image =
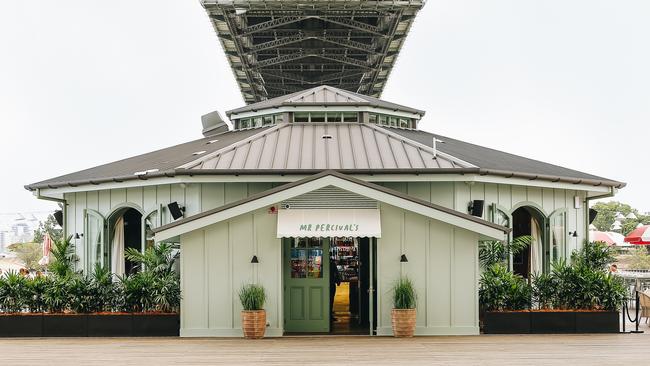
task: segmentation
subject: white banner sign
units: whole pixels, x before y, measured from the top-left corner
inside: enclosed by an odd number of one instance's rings
[[[278,214],[277,237],[366,237],[381,237],[381,226],[379,209],[280,209]]]

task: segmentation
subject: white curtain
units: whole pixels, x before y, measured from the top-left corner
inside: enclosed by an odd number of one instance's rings
[[[535,218],[531,218],[531,234],[532,238],[531,243],[530,253],[531,273],[542,273],[542,266],[541,233],[539,225]]]
[[[111,270],[114,274],[119,275],[123,275],[125,271],[124,248],[125,247],[124,240],[124,221],[121,216],[116,222],[115,227],[114,234],[111,247],[112,252],[111,259]]]

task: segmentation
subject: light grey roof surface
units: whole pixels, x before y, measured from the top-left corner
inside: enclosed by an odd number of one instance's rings
[[[423,131],[383,127],[366,124],[335,123],[319,124],[285,124],[276,126],[228,132],[182,144],[28,185],[27,189],[67,187],[85,184],[96,184],[181,175],[284,174],[314,174],[327,169],[335,169],[350,174],[434,174],[438,173],[455,174],[476,174],[585,184],[599,186],[624,187],[624,183],[491,149]],[[432,141],[434,136],[443,141],[437,145],[438,159],[432,159]],[[322,139],[323,135],[331,135],[332,139]],[[198,156],[193,153],[206,151]]]
[[[231,131],[155,151],[102,165],[42,181],[27,186],[28,189],[53,187],[65,185],[85,184],[90,182],[97,183],[103,183],[109,181],[117,181],[137,178],[136,172],[142,172],[148,170],[157,169],[157,172],[151,172],[146,176],[156,176],[167,172],[197,158],[194,154],[196,152],[205,151],[206,154],[215,151],[260,132],[264,129],[252,129],[254,130]]]
[[[481,146],[420,130],[411,130],[391,128],[386,128],[406,138],[420,143],[427,146],[432,146],[434,137],[443,142],[437,144],[438,149],[479,167],[486,172],[494,171],[526,173],[535,176],[550,178],[573,178],[577,180],[598,181],[606,185],[625,187],[625,184],[617,181],[582,172],[524,157]]]
[[[415,114],[424,115],[425,111],[389,102],[369,96],[356,93],[330,86],[324,85],[302,91],[255,103],[225,112],[228,116],[241,113],[290,106],[338,105],[367,106],[381,108],[393,111],[401,111]]]
[[[371,124],[349,123],[285,123],[238,142],[223,149],[200,157],[194,161],[180,167],[184,169],[220,169],[287,170],[315,170],[328,169],[361,170],[403,169],[470,168],[474,166],[447,154],[439,154],[435,159],[432,148],[402,137],[389,130],[380,128]]]

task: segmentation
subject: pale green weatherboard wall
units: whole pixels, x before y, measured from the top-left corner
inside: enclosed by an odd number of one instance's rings
[[[259,210],[181,236],[181,280],[183,291],[181,318],[181,336],[241,336],[240,306],[237,293],[241,285],[253,281],[263,284],[269,298],[266,304],[268,326],[267,336],[281,336],[283,317],[282,306],[282,249],[280,239],[275,238],[277,216],[264,210]],[[401,273],[409,276],[415,283],[419,294],[418,305],[417,334],[478,334],[477,261],[477,234],[381,203],[382,237],[377,244],[378,296],[378,334],[390,336],[391,286]],[[407,254],[410,262],[400,265],[401,253]],[[260,263],[256,265],[250,263],[252,255],[257,255]]]
[[[147,213],[174,201],[186,207],[186,217],[244,198],[252,194],[266,190],[281,183],[216,183],[188,184],[184,189],[178,184],[83,192],[64,194],[68,204],[66,216],[66,231],[68,235],[83,232],[83,214],[85,209],[95,210],[105,217],[118,208],[126,204],[135,205]],[[567,232],[577,230],[579,234],[577,238],[567,236],[567,253],[579,248],[585,237],[584,206],[580,209],[573,209],[573,198],[576,194],[584,200],[585,192],[569,190],[484,183],[467,184],[463,182],[397,182],[382,185],[424,200],[463,212],[467,212],[467,205],[470,200],[481,199],[485,200],[484,219],[489,219],[489,204],[496,203],[504,209],[510,211],[522,202],[529,202],[539,207],[546,217],[560,209],[567,209]],[[76,248],[79,258],[78,269],[84,269],[84,245],[80,240]],[[163,213],[163,224],[172,222],[165,207]]]

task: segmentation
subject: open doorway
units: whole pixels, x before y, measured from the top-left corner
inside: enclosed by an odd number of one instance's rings
[[[543,252],[542,248],[543,238],[543,217],[535,208],[525,206],[517,209],[512,213],[513,223],[513,238],[524,236],[531,236],[532,240],[527,249],[517,254],[512,256],[512,269],[515,274],[518,274],[525,278],[530,278],[531,274],[543,272]]]
[[[135,264],[125,258],[125,253],[128,248],[133,248],[139,251],[142,250],[142,213],[133,208],[125,207],[113,213],[109,219],[109,239],[107,247],[106,256],[108,259],[105,263],[110,263],[110,267],[112,272],[118,275],[129,274],[136,271]]]
[[[330,256],[331,260],[330,268],[336,267],[336,272],[332,271],[330,273],[338,273],[337,279],[330,278],[330,301],[332,312],[330,334],[370,334],[370,327],[377,322],[370,319],[374,315],[371,310],[369,293],[374,296],[373,290],[376,284],[369,283],[373,277],[371,273],[371,238],[353,238],[331,238]]]

